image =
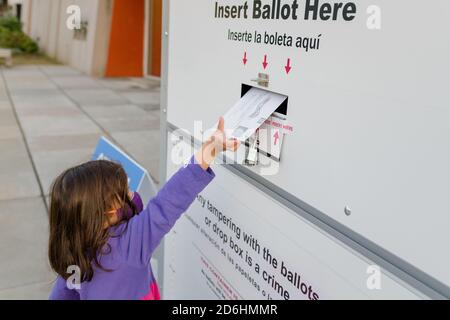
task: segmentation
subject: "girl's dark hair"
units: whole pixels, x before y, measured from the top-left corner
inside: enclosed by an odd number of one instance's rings
[[[106,213],[114,209],[132,210],[132,215],[136,214],[136,208],[129,196],[127,175],[121,165],[108,161],[100,160],[89,162],[67,170],[57,177],[51,188],[49,222],[50,226],[49,249],[49,259],[52,269],[63,278],[67,280],[70,275],[67,271],[68,266],[78,266],[81,271],[81,282],[91,281],[94,274],[94,266],[106,271],[110,271],[103,268],[99,261],[99,256],[110,253],[110,248],[107,244],[110,235],[108,229],[108,217]],[[128,222],[125,214],[125,219],[121,222]]]

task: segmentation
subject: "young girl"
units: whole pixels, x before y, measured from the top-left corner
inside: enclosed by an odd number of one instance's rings
[[[151,255],[162,239],[170,230],[178,219],[188,208],[197,196],[214,178],[214,174],[209,167],[219,153],[225,150],[235,151],[238,146],[238,141],[225,138],[223,118],[220,118],[218,129],[186,166],[180,169],[148,204],[144,210],[139,194],[129,192],[125,171],[120,165],[106,161],[93,161],[67,170],[56,179],[51,190],[49,258],[51,267],[59,275],[49,299],[67,300],[82,299],[140,299],[144,300],[159,299],[159,291],[151,270],[150,263]],[[79,271],[80,285],[73,290],[72,275],[74,271]]]

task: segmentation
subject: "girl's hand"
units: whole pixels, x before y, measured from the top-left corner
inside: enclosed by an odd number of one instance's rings
[[[218,127],[214,134],[204,143],[202,147],[195,156],[197,161],[204,170],[208,169],[210,165],[221,152],[227,150],[235,152],[238,148],[240,144],[238,140],[234,139],[228,139],[226,136],[224,126],[224,119],[222,116],[219,121]]]

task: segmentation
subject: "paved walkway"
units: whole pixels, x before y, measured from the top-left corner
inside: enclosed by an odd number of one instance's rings
[[[0,85],[0,299],[46,299],[55,277],[50,270],[47,260],[48,227],[46,203],[51,182],[61,172],[68,167],[88,161],[100,136],[106,136],[121,147],[151,172],[154,179],[158,181],[159,159],[159,81],[144,79],[122,79],[108,80],[91,78],[65,66],[28,66],[1,70]]]

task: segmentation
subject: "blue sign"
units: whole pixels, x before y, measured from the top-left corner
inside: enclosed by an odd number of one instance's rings
[[[130,190],[135,191],[139,191],[144,179],[148,174],[146,170],[124,152],[108,140],[102,136],[97,145],[94,153],[91,160],[107,160],[119,163],[122,165],[128,177],[128,181]]]

